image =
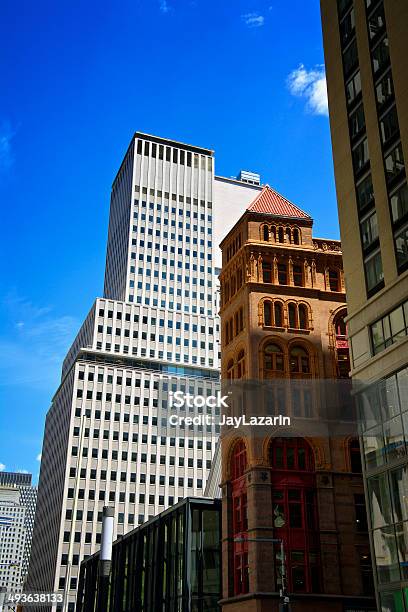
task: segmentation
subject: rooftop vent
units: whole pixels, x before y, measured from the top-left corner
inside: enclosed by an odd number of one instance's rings
[[[260,174],[248,171],[242,170],[241,170],[237,176],[237,180],[248,184],[260,186],[261,182],[261,179]]]

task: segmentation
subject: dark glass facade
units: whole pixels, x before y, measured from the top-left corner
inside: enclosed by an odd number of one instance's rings
[[[112,612],[207,612],[219,610],[218,602],[221,596],[220,538],[221,534],[221,509],[219,500],[187,498],[116,541],[113,546],[111,576],[106,610]],[[99,552],[83,562],[81,566],[77,604],[77,612],[89,612],[94,610],[98,591],[98,574]]]
[[[408,612],[408,421],[408,368],[403,368],[396,373],[370,386],[359,395],[363,449],[363,466],[367,487],[369,527],[372,545],[376,585],[378,590],[380,608],[382,612]]]

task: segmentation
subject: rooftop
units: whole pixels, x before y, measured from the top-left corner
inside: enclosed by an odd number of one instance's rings
[[[265,185],[261,191],[246,209],[250,212],[270,214],[279,217],[286,217],[290,218],[311,220],[310,216],[268,185]]]

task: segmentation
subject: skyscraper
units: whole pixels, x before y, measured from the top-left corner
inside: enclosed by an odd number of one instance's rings
[[[193,395],[213,395],[219,386],[219,359],[215,252],[218,247],[214,230],[214,209],[222,203],[243,207],[258,187],[234,179],[214,178],[214,156],[211,150],[184,144],[138,132],[133,137],[112,187],[104,291],[104,297],[96,300],[64,360],[61,381],[46,419],[37,508],[28,586],[33,589],[62,590],[66,593],[66,609],[73,611],[80,561],[97,549],[100,542],[102,507],[107,504],[115,505],[115,538],[186,496],[203,494],[218,433],[215,426],[195,429],[170,426],[171,394],[177,390]]]
[[[363,382],[368,388],[360,396],[363,465],[368,501],[370,534],[379,609],[385,612],[408,610],[406,587],[408,576],[408,533],[406,503],[408,492],[408,462],[407,458],[408,426],[404,414],[408,407],[408,193],[405,162],[408,158],[408,86],[406,64],[408,53],[408,2],[395,0],[321,0],[321,6],[332,142],[348,305],[348,333],[351,345],[351,372],[354,380]]]
[[[8,472],[0,472],[0,587],[4,587],[8,591],[21,591],[27,575],[36,503],[37,489],[31,485],[32,474]]]

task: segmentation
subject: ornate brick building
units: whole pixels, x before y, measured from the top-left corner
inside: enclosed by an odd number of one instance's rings
[[[306,612],[329,612],[373,610],[371,568],[358,441],[349,437],[326,438],[293,436],[255,435],[225,428],[221,436],[222,454],[223,543],[223,608],[224,612],[279,611],[282,564],[280,545],[270,540],[283,540],[288,592],[291,599],[291,610]],[[340,241],[313,238],[311,217],[266,185],[221,244],[223,263],[221,275],[222,377],[224,381],[264,381],[274,379],[296,380],[348,378],[349,361],[345,322],[346,310],[341,249]],[[308,400],[303,399],[303,410],[309,410]]]

